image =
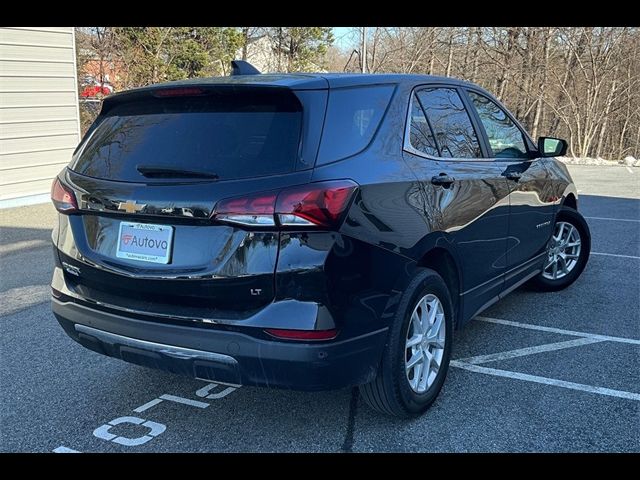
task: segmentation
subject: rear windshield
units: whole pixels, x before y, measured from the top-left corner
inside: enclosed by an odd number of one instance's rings
[[[167,181],[167,177],[159,179],[144,177],[139,170],[145,167],[175,169],[214,175],[223,180],[287,173],[295,170],[298,154],[301,128],[302,110],[300,103],[292,92],[278,89],[256,89],[241,91],[237,89],[219,89],[204,96],[188,97],[152,98],[116,105],[99,119],[97,125],[80,150],[72,169],[81,174],[106,179],[141,182]]]

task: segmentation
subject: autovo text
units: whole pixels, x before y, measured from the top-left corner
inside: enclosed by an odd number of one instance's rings
[[[129,245],[133,246],[142,247],[152,248],[165,250],[168,248],[168,244],[167,240],[159,240],[147,237],[139,237],[135,235],[131,234],[124,234],[122,237],[122,241],[124,245]]]

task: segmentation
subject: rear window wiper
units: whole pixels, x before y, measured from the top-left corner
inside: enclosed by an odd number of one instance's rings
[[[203,178],[216,180],[220,178],[217,174],[199,171],[188,170],[177,168],[158,166],[152,166],[138,165],[136,168],[142,175],[148,178]]]

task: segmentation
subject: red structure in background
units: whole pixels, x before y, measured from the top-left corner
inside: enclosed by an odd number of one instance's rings
[[[90,59],[82,66],[80,81],[81,85],[80,92],[80,99],[99,99],[112,93],[119,88],[121,76],[121,65],[117,62],[108,60]]]
[[[109,85],[103,84],[105,85],[89,85],[84,87],[81,92],[80,95],[81,98],[91,98],[110,95],[109,94],[113,93],[113,88]]]

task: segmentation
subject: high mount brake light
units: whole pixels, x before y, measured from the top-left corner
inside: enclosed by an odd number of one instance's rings
[[[156,97],[173,97],[196,96],[203,95],[207,92],[204,89],[196,87],[178,87],[174,88],[168,88],[160,89],[152,91],[152,95]]]
[[[51,191],[51,199],[56,209],[61,213],[69,214],[77,211],[78,209],[77,201],[74,193],[70,188],[62,184],[58,178],[55,178],[52,184]]]
[[[344,216],[358,184],[348,180],[322,182],[288,188],[278,192],[271,192],[244,196],[221,200],[215,207],[212,218],[218,221],[249,226],[315,227],[334,228],[338,227]]]

